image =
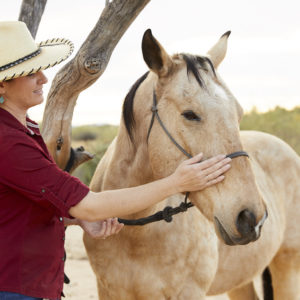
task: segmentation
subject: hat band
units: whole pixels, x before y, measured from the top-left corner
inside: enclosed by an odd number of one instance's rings
[[[36,56],[40,54],[41,52],[41,48],[39,48],[39,49],[32,53],[26,56],[15,61],[0,67],[0,72],[8,69],[23,62]]]

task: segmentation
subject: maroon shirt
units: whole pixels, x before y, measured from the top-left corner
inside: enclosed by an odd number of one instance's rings
[[[24,126],[8,112],[0,108],[0,291],[14,292],[34,297],[60,299],[63,286],[64,274],[64,230],[63,217],[70,217],[68,211],[88,194],[89,189],[77,179],[59,169],[51,157],[41,136],[37,124],[27,118],[27,125],[28,129]]]

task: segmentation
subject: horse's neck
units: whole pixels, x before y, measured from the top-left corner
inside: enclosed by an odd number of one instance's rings
[[[97,191],[130,187],[136,186],[150,182],[154,180],[148,156],[147,146],[147,142],[136,142],[136,146],[133,145],[129,139],[125,130],[121,124],[119,133],[116,139],[108,149],[100,164],[97,169],[91,184],[91,188],[93,191]],[[126,218],[136,218],[143,217],[150,214],[163,204],[159,205],[156,205],[131,216],[126,216]]]

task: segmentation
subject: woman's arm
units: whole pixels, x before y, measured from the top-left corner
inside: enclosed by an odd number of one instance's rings
[[[64,218],[64,226],[68,227],[67,226],[75,225],[79,225],[79,220],[75,218],[73,219],[68,218]]]
[[[147,184],[135,187],[116,190],[105,191],[97,193],[90,192],[76,205],[69,210],[70,215],[76,218],[83,220],[92,221],[101,220],[113,217],[131,214],[142,210],[174,194],[187,191],[198,191],[217,183],[224,179],[223,173],[227,171],[230,167],[230,158],[226,158],[225,155],[219,155],[210,159],[200,162],[203,154],[199,154],[194,157],[185,161],[178,166],[174,173],[167,177]]]

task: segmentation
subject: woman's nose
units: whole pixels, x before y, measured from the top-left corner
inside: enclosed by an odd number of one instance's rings
[[[38,72],[39,78],[39,82],[42,84],[46,84],[48,81],[47,77],[46,77],[42,71],[40,71]]]

